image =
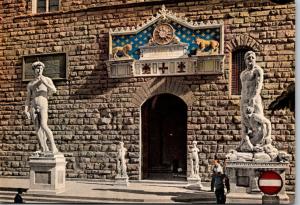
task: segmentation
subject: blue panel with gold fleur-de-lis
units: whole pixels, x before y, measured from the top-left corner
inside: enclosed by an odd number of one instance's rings
[[[175,22],[171,22],[170,25],[175,29],[175,35],[179,38],[181,42],[188,44],[188,53],[191,55],[195,55],[197,50],[198,46],[195,41],[197,37],[206,40],[215,40],[220,42],[220,27],[210,28],[196,29],[194,30],[186,27],[180,24]],[[141,46],[147,45],[152,36],[154,30],[158,23],[156,23],[135,34],[125,35],[112,35],[112,47],[122,47],[127,44],[132,44],[132,49],[127,53],[132,57],[138,61],[140,55],[139,48]],[[210,49],[209,47],[205,49]]]

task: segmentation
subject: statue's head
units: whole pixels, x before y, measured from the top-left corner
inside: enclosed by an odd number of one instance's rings
[[[251,51],[249,51],[245,53],[244,57],[246,65],[247,66],[253,67],[255,64],[256,60],[256,56],[255,52]]]
[[[256,60],[256,56],[255,52],[251,51],[247,51],[244,56],[244,60],[245,59],[249,56],[253,56]]]
[[[34,71],[35,75],[41,75],[42,74],[45,67],[46,66],[42,63],[43,62],[37,61],[32,64],[32,68]]]
[[[253,115],[254,111],[254,107],[248,106],[246,108],[246,115],[247,113],[248,117],[251,117]]]
[[[226,159],[228,160],[232,160],[233,161],[238,159],[237,155],[237,151],[233,149],[230,149],[228,153],[227,155],[226,153]]]
[[[124,52],[127,52],[131,50],[132,49],[132,45],[130,44],[126,44],[124,47]]]
[[[197,141],[193,141],[192,143],[194,147],[195,146],[197,145]]]

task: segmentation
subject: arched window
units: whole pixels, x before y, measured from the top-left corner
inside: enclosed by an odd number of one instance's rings
[[[244,56],[246,52],[252,50],[252,49],[246,47],[242,47],[237,49],[232,53],[232,63],[231,82],[231,94],[234,95],[240,95],[241,93],[241,84],[240,75],[241,73],[246,67],[244,59]]]

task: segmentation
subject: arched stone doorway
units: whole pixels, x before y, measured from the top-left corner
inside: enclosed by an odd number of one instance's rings
[[[142,179],[156,179],[161,180],[165,179],[169,180],[173,180],[185,179],[181,177],[186,175],[187,163],[187,106],[181,98],[171,94],[160,94],[150,98],[143,104],[141,109],[142,111]],[[178,168],[183,169],[179,175]]]

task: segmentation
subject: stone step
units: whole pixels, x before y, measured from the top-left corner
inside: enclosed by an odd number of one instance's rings
[[[138,183],[153,184],[159,184],[157,185],[163,184],[163,185],[167,184],[171,184],[182,185],[187,184],[187,181],[175,181],[169,180],[171,181],[165,180],[152,180],[145,179],[138,181],[134,181],[134,183]]]
[[[23,194],[23,199],[24,199],[26,203],[117,203],[139,203],[144,202],[144,200],[130,199],[121,199],[94,197],[87,197],[73,196],[53,195],[48,195],[26,194],[27,193]],[[16,192],[6,191],[0,191],[0,202],[13,203]]]
[[[150,201],[139,199],[126,199],[122,200],[121,198],[114,198],[92,197],[69,196],[63,195],[44,195],[30,194],[24,193],[23,198],[26,203],[145,203],[149,202],[154,203],[168,203],[171,201],[162,201],[162,199],[157,198]],[[181,195],[182,196],[172,197],[172,201],[175,203],[180,203],[184,202],[193,203],[214,204],[215,202],[214,193],[206,192],[201,192],[197,193],[192,193],[194,194],[189,193]],[[0,191],[0,203],[13,203],[16,192],[10,191]]]
[[[186,193],[176,197],[172,197],[171,199],[176,202],[190,202],[197,203],[201,202],[210,203],[216,203],[215,195],[214,192],[197,192],[195,193]]]

